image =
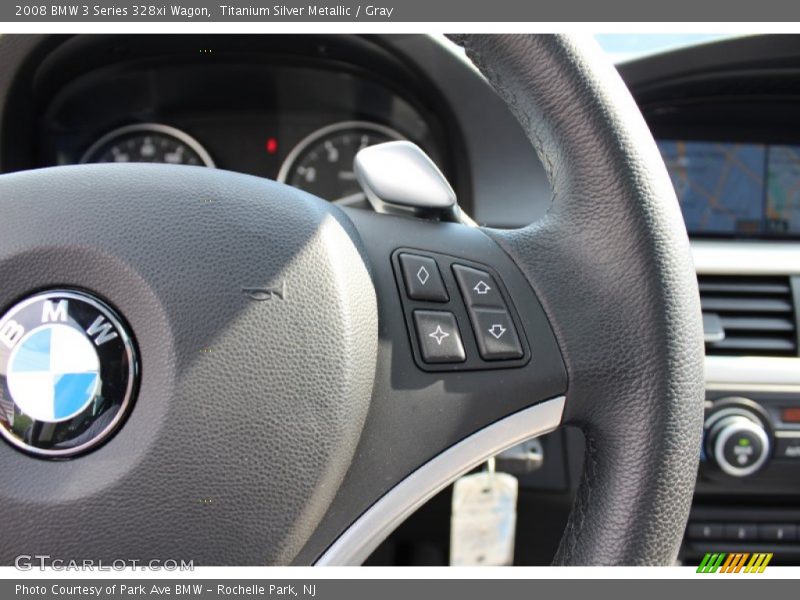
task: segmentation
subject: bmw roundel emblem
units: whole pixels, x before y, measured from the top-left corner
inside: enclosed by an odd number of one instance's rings
[[[53,290],[32,296],[12,307],[0,320],[0,434],[13,445],[32,454],[47,457],[67,457],[87,451],[106,439],[122,421],[131,405],[138,373],[136,354],[132,339],[116,312],[97,298],[78,290]]]

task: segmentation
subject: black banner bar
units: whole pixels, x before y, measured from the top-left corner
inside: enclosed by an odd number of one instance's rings
[[[345,600],[362,599],[399,600],[437,598],[456,598],[460,600],[485,600],[489,598],[572,597],[594,598],[599,597],[647,598],[651,600],[672,600],[676,597],[695,597],[702,593],[733,600],[748,600],[757,594],[763,597],[790,597],[796,594],[796,581],[766,578],[762,575],[740,575],[733,577],[708,574],[689,579],[653,580],[535,580],[525,579],[461,580],[423,580],[405,579],[383,580],[216,580],[158,580],[86,579],[0,581],[0,597],[9,600],[85,600],[95,598],[110,600],[137,598],[159,599],[180,597],[196,600],[246,599],[305,600]]]
[[[545,22],[709,22],[785,22],[800,21],[800,4],[781,0],[762,0],[756,3],[739,0],[672,0],[661,2],[644,2],[640,0],[441,0],[377,0],[373,3],[356,0],[335,0],[330,2],[285,0],[281,2],[258,0],[188,0],[181,2],[168,2],[141,0],[96,0],[85,2],[64,0],[46,1],[13,0],[0,3],[0,22],[259,22]]]

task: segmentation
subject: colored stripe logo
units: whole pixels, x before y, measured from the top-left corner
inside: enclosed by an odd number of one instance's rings
[[[706,553],[696,572],[701,573],[763,573],[773,556],[773,553]]]

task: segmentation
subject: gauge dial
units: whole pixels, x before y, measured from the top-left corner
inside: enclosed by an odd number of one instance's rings
[[[279,172],[278,180],[318,196],[340,204],[357,205],[365,202],[365,197],[360,187],[353,170],[353,163],[356,153],[362,148],[383,142],[404,139],[403,135],[392,129],[375,123],[359,121],[350,121],[332,125],[319,129],[302,140],[287,156]]]
[[[157,163],[178,164],[213,167],[214,163],[207,151],[193,138],[181,130],[161,124],[138,124],[120,128],[110,132],[99,139],[84,153],[81,163],[106,163],[110,162],[131,163]]]

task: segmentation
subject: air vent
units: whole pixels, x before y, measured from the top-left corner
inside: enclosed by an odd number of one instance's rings
[[[737,355],[796,356],[798,347],[796,317],[794,307],[791,279],[786,277],[698,276],[706,343],[706,352],[710,355]]]

